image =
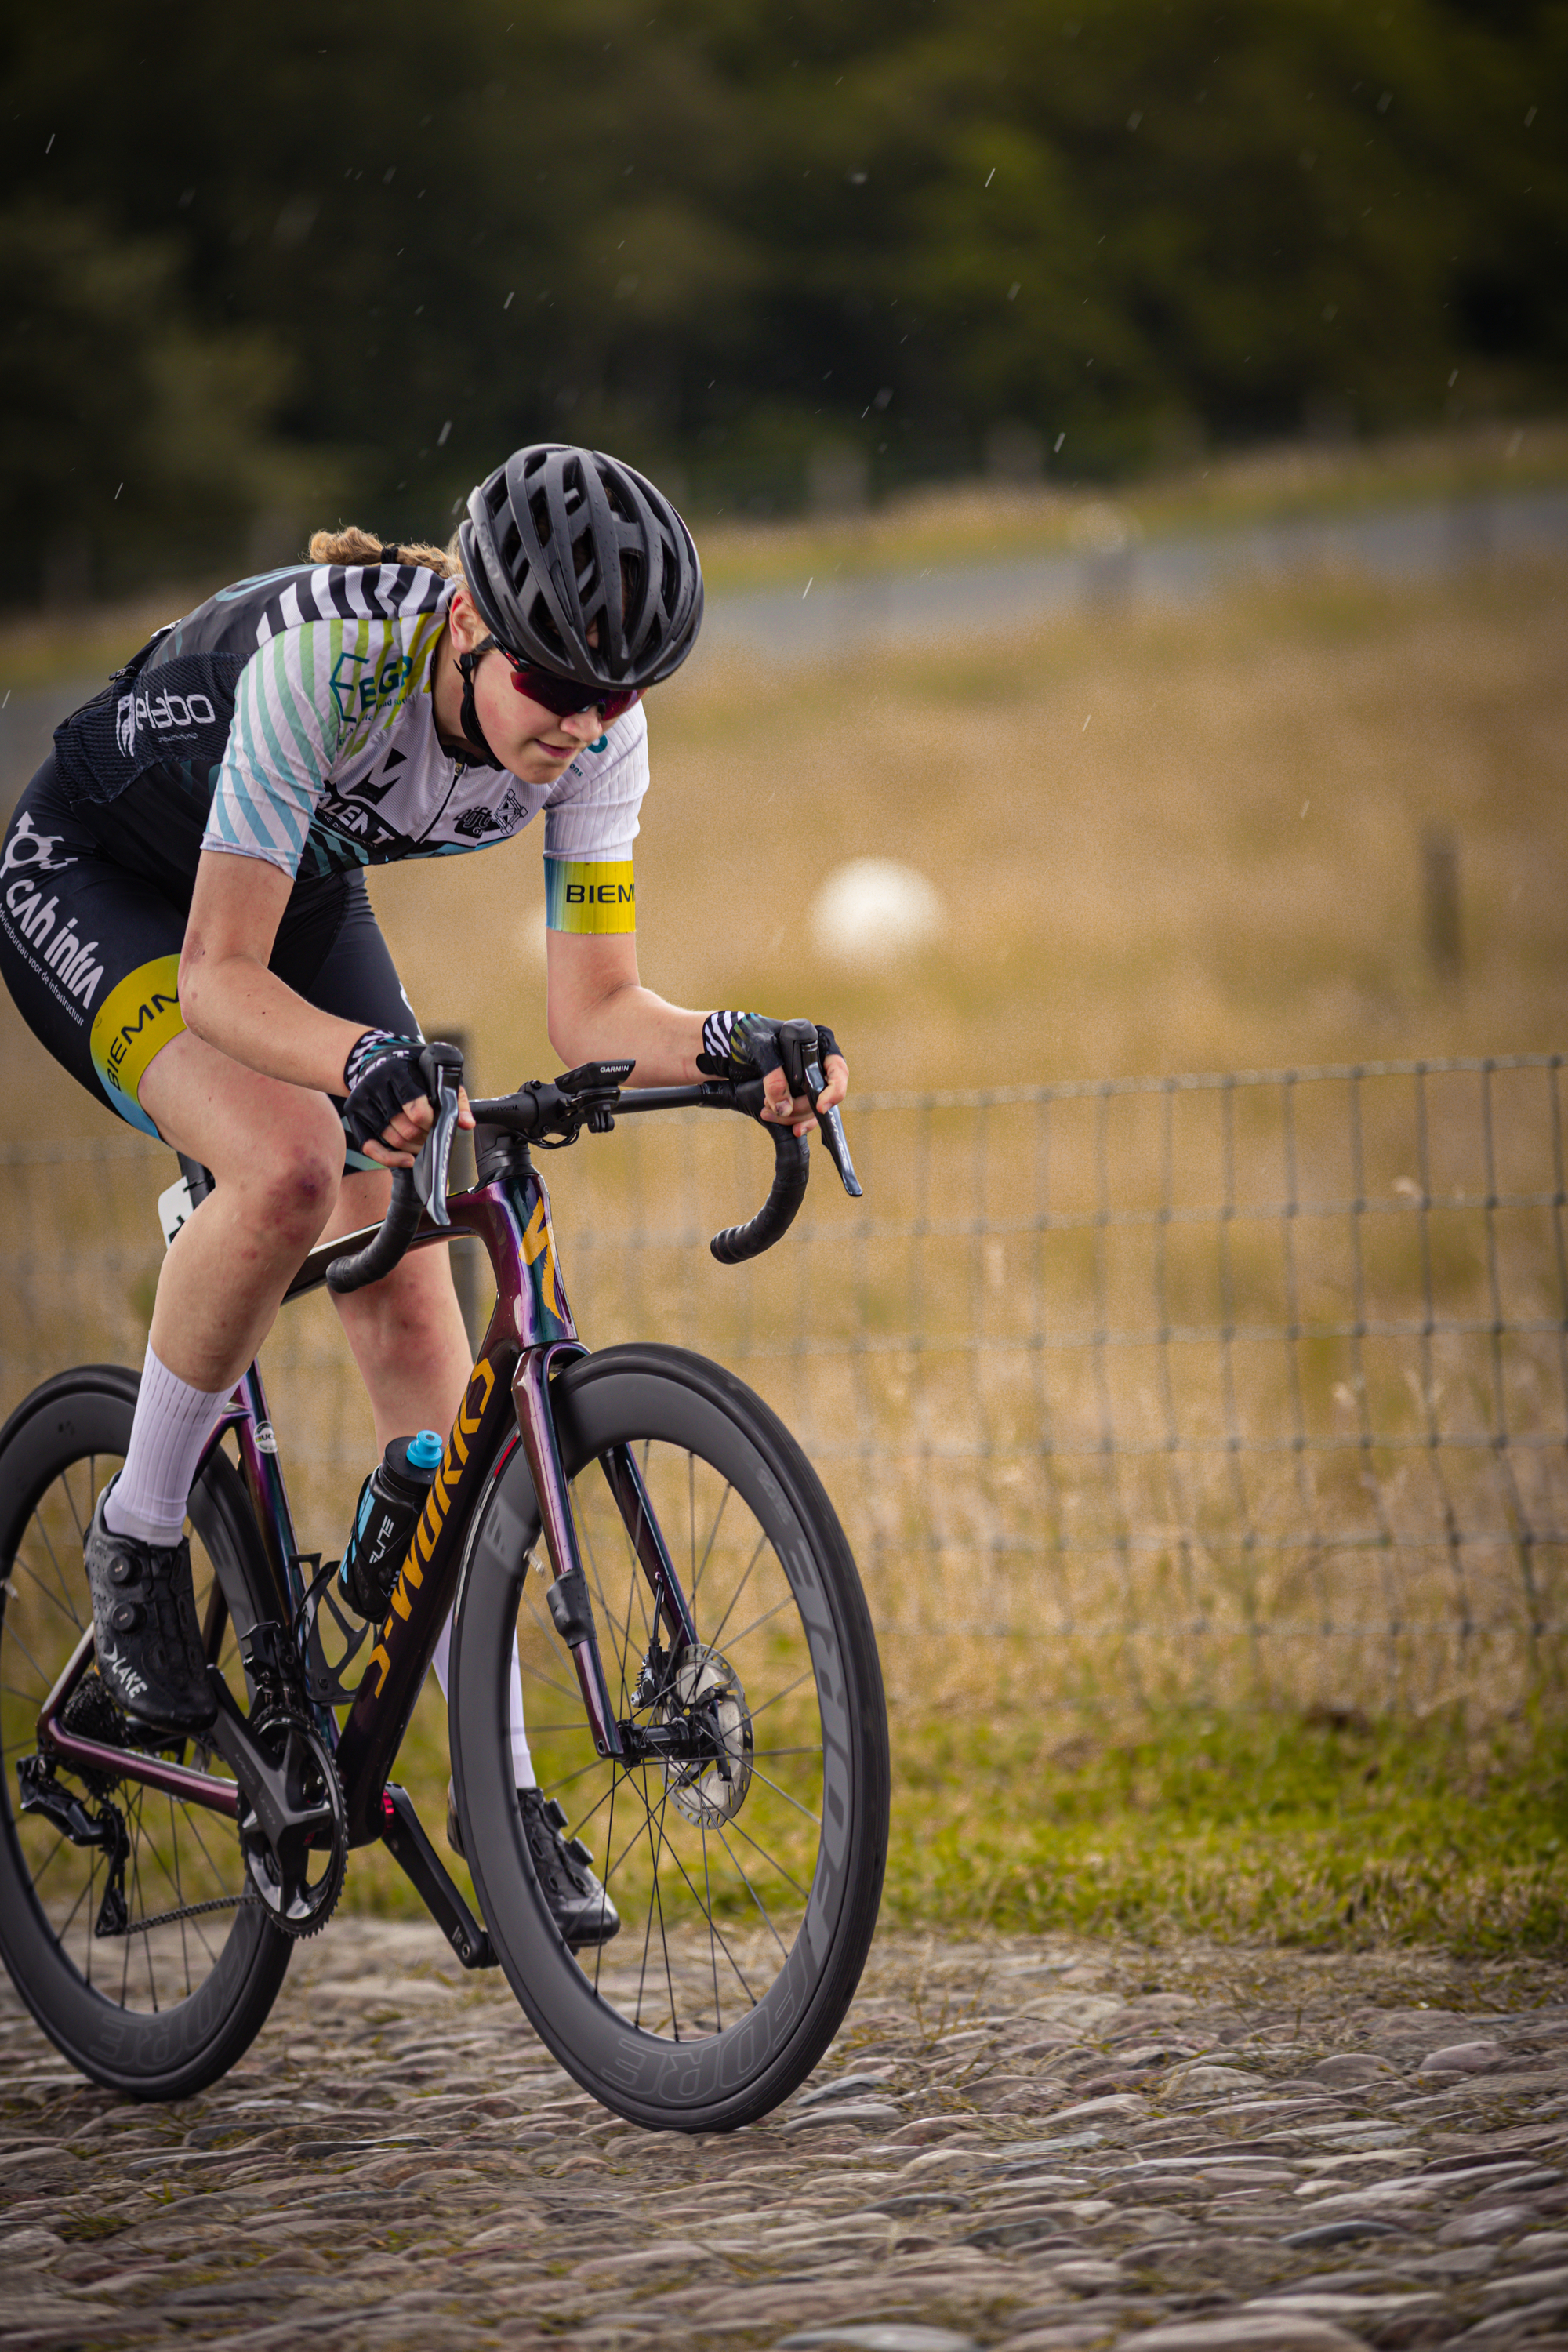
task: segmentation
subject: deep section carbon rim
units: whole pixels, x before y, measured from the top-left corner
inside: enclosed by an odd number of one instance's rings
[[[520,1998],[566,2063],[611,2104],[645,2120],[708,2128],[769,2106],[816,2061],[853,1991],[876,1916],[887,1835],[886,1718],[868,1613],[837,1520],[805,1458],[768,1410],[730,1376],[670,1349],[616,1349],[574,1368],[557,1386],[557,1421],[605,1675],[617,1719],[663,1748],[630,1761],[600,1759],[587,1727],[571,1655],[552,1619],[537,1543],[527,1573],[509,1572],[533,1768],[542,1789],[560,1804],[620,1916],[618,1934],[570,1956],[502,1893],[494,1820],[476,1822],[481,1895]],[[641,1498],[627,1507],[626,1460],[695,1619],[696,1641],[681,1648],[656,1623]],[[484,1544],[504,1542],[505,1506],[477,1545],[472,1574],[482,1578]],[[463,1689],[487,1633],[459,1635]],[[465,1772],[466,1801],[486,1815],[485,1773]],[[505,1720],[498,1686],[487,1737],[492,1749]]]

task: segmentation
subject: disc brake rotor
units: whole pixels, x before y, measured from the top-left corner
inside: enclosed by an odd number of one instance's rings
[[[694,1824],[712,1826],[735,1817],[744,1801],[752,1778],[752,1727],[742,1682],[727,1660],[716,1650],[700,1646],[688,1653],[674,1669],[658,1711],[665,1725],[681,1724],[700,1743],[699,1755],[664,1763],[666,1787],[678,1811]]]

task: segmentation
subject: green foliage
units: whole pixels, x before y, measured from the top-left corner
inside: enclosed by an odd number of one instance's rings
[[[1192,1933],[1319,1948],[1427,1942],[1461,1951],[1561,1950],[1568,1937],[1568,1741],[1558,1720],[1471,1737],[1457,1717],[1375,1723],[1352,1711],[1248,1717],[1171,1708],[1137,1731],[1080,1737],[1054,1747],[1037,1722],[938,1719],[895,1725],[896,1801],[887,1899],[889,1916],[902,1923],[1126,1934],[1150,1941]]]
[[[13,535],[33,550],[73,528],[127,562],[149,515],[226,546],[237,521],[331,481],[382,527],[437,528],[479,469],[521,437],[569,430],[679,474],[698,503],[798,503],[816,445],[837,442],[883,482],[971,468],[990,446],[1081,478],[1219,436],[1405,423],[1559,397],[1568,358],[1568,173],[1561,135],[1568,16],[1559,5],[1484,9],[1423,0],[1373,13],[1336,0],[899,0],[847,12],[809,0],[679,0],[653,16],[622,0],[451,0],[438,24],[405,0],[363,14],[279,0],[262,17],[161,0],[137,10],[86,0],[69,19],[16,18],[5,37],[11,116],[0,174],[0,281],[6,290],[4,509]],[[317,457],[305,478],[268,471],[280,449]]]

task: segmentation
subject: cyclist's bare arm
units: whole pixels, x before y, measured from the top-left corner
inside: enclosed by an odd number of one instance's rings
[[[363,1033],[362,1026],[315,1009],[268,970],[268,961],[292,887],[290,877],[261,859],[208,850],[200,859],[181,959],[178,992],[187,1028],[232,1059],[266,1076],[326,1094],[342,1096],[345,1058]],[[366,1153],[390,1166],[406,1165],[434,1118],[430,1104],[420,1097],[384,1129],[383,1144],[365,1145]],[[459,1124],[473,1125],[465,1098]]]
[[[569,1066],[600,1059],[636,1058],[634,1087],[688,1084],[697,1077],[704,1014],[674,1006],[639,983],[635,934],[584,935],[550,929],[547,937],[547,1021],[552,1045]],[[794,1118],[799,1134],[815,1125],[811,1104],[803,1097],[792,1100],[782,1071],[772,1071],[764,1080],[769,1114],[775,1119]],[[823,1072],[828,1085],[818,1107],[825,1112],[842,1101],[847,1089],[847,1069],[842,1055],[833,1055]]]

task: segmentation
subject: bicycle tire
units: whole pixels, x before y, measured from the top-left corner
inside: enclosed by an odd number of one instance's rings
[[[124,1874],[129,1931],[100,1937],[94,1930],[106,1870],[96,1849],[71,1846],[46,1821],[20,1811],[16,1766],[37,1748],[37,1708],[92,1616],[80,1547],[93,1496],[127,1446],[139,1379],[124,1367],[94,1364],[58,1375],[31,1392],[0,1432],[0,1953],[22,1999],[54,2045],[85,2075],[110,2089],[151,2102],[186,2098],[214,2082],[242,2056],[267,2019],[286,1971],[292,1945],[244,1895],[244,1868],[234,1822],[124,1780],[103,1791],[124,1815],[131,1855]],[[197,1603],[210,1649],[242,1700],[245,1688],[237,1633],[282,1612],[244,1484],[226,1454],[214,1452],[190,1502]],[[87,1784],[60,1768],[62,1785],[79,1797]],[[184,1914],[174,1926],[146,1926],[170,1909]],[[225,1768],[198,1750],[205,1769]]]
[[[834,2036],[857,1987],[876,1925],[887,1852],[889,1777],[886,1710],[874,1634],[852,1556],[827,1496],[797,1444],[762,1400],[721,1367],[669,1346],[623,1346],[573,1362],[552,1382],[552,1401],[612,1697],[619,1717],[658,1716],[636,1697],[648,1619],[634,1623],[641,1574],[599,1457],[629,1444],[693,1613],[709,1689],[718,1688],[717,1655],[733,1682],[727,1767],[617,1766],[595,1756],[569,1658],[528,1570],[540,1519],[522,1449],[512,1450],[475,1515],[459,1583],[447,1724],[464,1843],[490,1936],[520,2004],[559,2062],[608,2108],[647,2128],[729,2131],[767,2114],[808,2074]],[[540,1889],[523,1832],[508,1736],[510,1659],[514,1628],[519,1636],[539,1785],[571,1804],[574,1829],[602,1835],[604,1883],[623,1914],[619,1938],[574,1956],[562,1940]],[[624,1580],[612,1563],[618,1535]]]

